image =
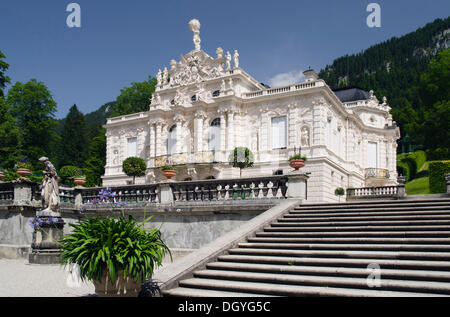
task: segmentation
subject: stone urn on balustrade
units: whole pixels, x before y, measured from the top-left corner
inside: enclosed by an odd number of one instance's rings
[[[29,169],[25,168],[19,168],[16,170],[17,174],[18,174],[22,177],[26,177],[30,175],[31,175],[31,171]]]
[[[292,156],[289,158],[289,163],[290,167],[294,168],[294,171],[298,171],[301,168],[305,166],[305,162],[307,159],[306,157],[299,155],[301,154],[297,154]]]
[[[176,176],[176,172],[174,168],[171,166],[168,165],[161,167],[162,173],[168,180],[171,180],[173,176],[174,177]]]
[[[83,177],[76,177],[74,178],[74,182],[77,186],[76,187],[78,188],[82,188],[86,182],[86,179]]]

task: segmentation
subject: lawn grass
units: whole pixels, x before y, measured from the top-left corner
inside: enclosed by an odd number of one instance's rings
[[[423,177],[412,180],[412,181],[405,184],[406,192],[407,190],[407,195],[417,195],[430,194],[429,181],[429,177],[427,176],[428,177]]]

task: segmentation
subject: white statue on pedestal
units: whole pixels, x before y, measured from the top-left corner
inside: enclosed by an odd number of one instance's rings
[[[234,67],[237,68],[239,67],[239,54],[237,50],[235,50],[234,53]]]
[[[157,86],[161,86],[163,82],[163,78],[161,69],[160,68],[157,74]]]
[[[218,59],[223,57],[223,50],[220,46],[219,49],[218,47],[216,51],[217,57]]]
[[[226,69],[229,70],[231,69],[231,59],[232,59],[231,55],[229,51],[227,51],[226,58]]]
[[[59,206],[60,204],[59,193],[58,176],[55,168],[52,164],[47,157],[40,157],[39,161],[43,162],[45,166],[45,170],[43,171],[43,175],[42,188],[41,193],[42,205],[44,209],[39,212],[43,215],[47,215],[43,213],[49,213],[49,215],[59,214]]]
[[[163,72],[163,76],[162,85],[163,85],[167,84],[168,80],[168,72],[167,67],[165,67]]]

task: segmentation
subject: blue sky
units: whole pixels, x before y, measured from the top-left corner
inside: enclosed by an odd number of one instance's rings
[[[374,1],[348,0],[343,1],[327,0],[320,1],[286,0],[271,1],[261,0],[167,0],[163,1],[145,0],[118,1],[114,0],[47,0],[43,1],[27,0],[0,0],[0,28],[1,32],[0,49],[5,55],[10,67],[7,74],[12,80],[25,82],[32,78],[46,83],[58,105],[57,118],[65,117],[71,105],[76,104],[85,113],[93,111],[106,102],[115,100],[121,89],[134,81],[143,81],[150,75],[155,76],[159,68],[168,67],[171,59],[179,60],[180,54],[185,54],[193,49],[192,36],[187,25],[192,18],[198,18],[202,25],[200,32],[202,49],[212,56],[220,45],[226,52],[238,49],[240,56],[240,66],[260,82],[276,84],[291,80],[302,79],[297,75],[310,66],[318,71],[338,57],[347,54],[357,53],[372,45],[413,31],[438,18],[446,18],[450,12],[450,0],[421,1],[417,0]],[[381,5],[381,28],[369,28],[366,24],[366,7],[371,1]],[[69,28],[66,24],[66,6],[73,1],[81,6],[81,28]]]

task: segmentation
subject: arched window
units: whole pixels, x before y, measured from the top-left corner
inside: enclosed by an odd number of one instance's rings
[[[216,97],[220,96],[220,90],[217,90],[212,93],[212,97]]]
[[[220,118],[217,118],[212,121],[210,125],[209,142],[209,150],[212,151],[220,150],[220,145],[221,141],[220,136],[220,127],[221,123]]]
[[[177,126],[175,125],[173,125],[169,130],[168,138],[167,143],[167,154],[170,155],[175,154],[176,152],[176,141],[177,143],[176,134]]]
[[[192,96],[191,97],[191,101],[193,102],[197,101],[197,97],[198,96],[194,95]]]

